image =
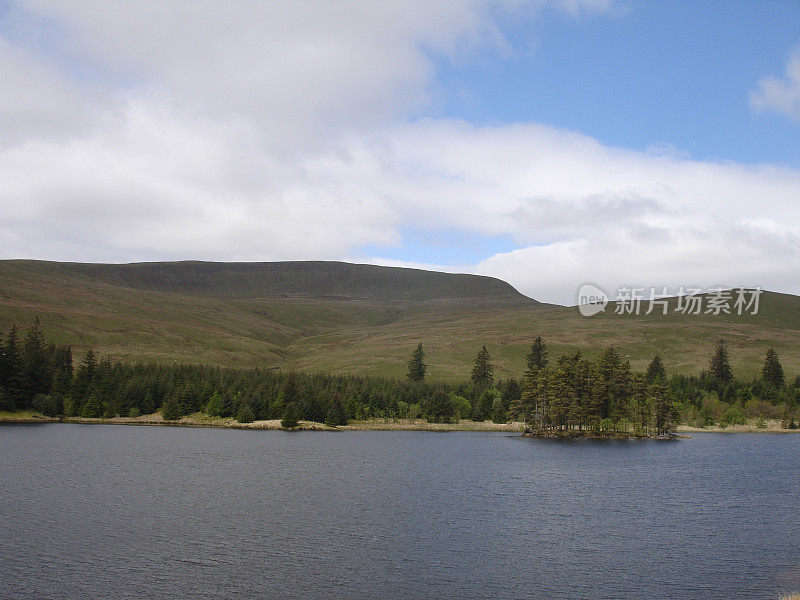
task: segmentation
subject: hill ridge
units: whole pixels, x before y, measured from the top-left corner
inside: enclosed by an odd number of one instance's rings
[[[49,272],[64,276],[76,277],[112,285],[151,291],[221,297],[286,297],[297,296],[322,299],[344,299],[392,302],[413,302],[437,300],[488,300],[505,303],[536,303],[506,282],[489,276],[441,272],[405,267],[395,267],[338,261],[219,262],[211,261],[170,261],[123,263],[89,263],[24,260],[2,260],[0,265],[45,275]]]

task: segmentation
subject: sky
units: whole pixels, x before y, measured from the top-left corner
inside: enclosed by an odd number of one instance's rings
[[[542,301],[573,305],[580,285],[593,282],[613,295],[619,287],[754,287],[800,294],[800,3],[796,0],[670,0],[460,0],[236,2],[76,2],[0,0],[0,258],[109,262],[197,259],[223,261],[339,260],[483,274],[503,278],[525,294]]]

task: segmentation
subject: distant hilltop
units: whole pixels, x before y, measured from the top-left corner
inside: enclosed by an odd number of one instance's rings
[[[298,296],[307,298],[359,300],[389,302],[414,302],[438,300],[486,300],[526,304],[535,302],[504,281],[491,277],[468,274],[455,274],[415,269],[328,261],[253,262],[208,262],[194,261],[109,264],[69,263],[25,260],[0,261],[0,268],[11,276],[10,270],[24,276],[26,272],[44,276],[75,278],[117,286],[150,291],[218,297],[276,297]]]

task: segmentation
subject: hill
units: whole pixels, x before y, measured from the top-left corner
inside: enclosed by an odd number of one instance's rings
[[[26,279],[33,278],[71,281],[92,284],[100,283],[138,290],[176,294],[229,298],[296,297],[387,302],[421,302],[433,300],[459,300],[478,299],[485,302],[494,302],[527,304],[533,302],[507,283],[496,278],[467,274],[452,274],[412,269],[327,261],[266,262],[256,263],[223,263],[194,261],[114,264],[65,263],[22,260],[18,261],[0,261],[0,277]]]
[[[26,326],[37,313],[48,336],[60,342],[73,344],[79,353],[92,346],[102,355],[129,361],[184,362],[402,376],[411,350],[420,342],[424,343],[432,379],[451,380],[468,377],[473,358],[484,342],[495,357],[498,376],[521,375],[528,346],[536,334],[545,337],[553,355],[579,350],[592,357],[605,345],[614,344],[640,369],[659,351],[671,372],[695,373],[706,367],[715,340],[722,336],[729,340],[734,367],[741,376],[756,374],[767,347],[774,346],[791,378],[800,371],[800,297],[764,292],[758,315],[729,316],[668,314],[640,316],[614,314],[613,303],[604,313],[586,319],[575,308],[542,304],[521,295],[510,284],[488,277],[331,262],[243,263],[212,263],[192,262],[109,265],[0,260],[0,332],[14,324]]]

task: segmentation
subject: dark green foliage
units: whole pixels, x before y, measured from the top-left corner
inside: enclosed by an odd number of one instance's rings
[[[424,352],[421,342],[414,351],[409,362],[407,376],[411,381],[420,382],[424,380],[427,370],[427,366],[424,361]]]
[[[656,354],[650,363],[645,374],[645,378],[648,384],[659,382],[666,380],[666,370],[659,354]]]
[[[672,424],[673,417],[672,400],[668,387],[657,383],[648,386],[648,395],[650,396],[653,408],[656,433],[662,435],[668,432]]]
[[[746,416],[737,406],[729,407],[722,416],[719,421],[721,426],[736,425],[745,425],[747,422]]]
[[[437,388],[432,395],[428,398],[423,406],[423,410],[427,419],[431,422],[437,422],[446,423],[452,420],[454,413],[454,407],[449,395],[443,388]]]
[[[255,414],[252,408],[249,404],[243,404],[239,409],[236,416],[236,420],[240,423],[252,423],[255,419]]]
[[[180,419],[182,416],[181,405],[176,395],[172,394],[162,407],[162,416],[164,420],[171,421]]]
[[[715,351],[710,362],[709,371],[719,384],[726,385],[732,381],[733,377],[732,369],[730,363],[729,353],[725,341],[721,339],[716,343]]]
[[[221,417],[225,411],[225,404],[223,399],[219,393],[216,390],[212,395],[208,402],[206,406],[205,412],[211,416]]]
[[[49,395],[37,394],[34,398],[32,404],[32,408],[43,415],[53,417],[62,414],[63,408],[58,399]]]
[[[74,378],[71,395],[72,414],[81,414],[83,404],[87,396],[91,391],[95,382],[95,375],[98,365],[93,349],[89,349],[86,354],[77,371]]]
[[[493,366],[490,355],[485,345],[484,345],[479,352],[475,360],[471,375],[471,380],[476,387],[481,388],[491,387],[493,380]]]
[[[548,352],[545,344],[541,336],[537,336],[532,345],[529,353],[526,358],[527,371],[530,371],[542,369],[546,367],[548,362]]]
[[[325,420],[325,424],[330,427],[335,427],[347,424],[347,416],[338,394],[335,394],[330,403]]]
[[[766,354],[764,365],[762,369],[762,378],[764,382],[776,388],[781,388],[784,384],[784,371],[776,353],[773,348],[769,348]]]
[[[80,416],[84,418],[98,418],[103,416],[103,406],[98,394],[93,392],[87,398],[80,411]]]
[[[516,379],[513,377],[507,380],[503,380],[499,382],[498,387],[501,393],[502,403],[505,410],[510,410],[511,405],[520,403],[522,390]]]
[[[763,377],[747,382],[732,377],[724,384],[710,371],[697,376],[674,375],[666,380],[659,361],[653,360],[647,373],[632,373],[627,358],[610,346],[594,362],[575,352],[526,372],[521,384],[512,378],[499,381],[494,389],[491,360],[485,347],[480,350],[472,382],[435,385],[417,381],[357,376],[278,372],[274,370],[221,368],[197,365],[153,365],[114,363],[107,359],[98,360],[92,351],[86,353],[73,378],[71,349],[47,342],[35,322],[20,344],[16,327],[0,340],[0,409],[32,408],[44,414],[92,417],[147,414],[160,410],[167,421],[202,410],[214,416],[234,416],[257,419],[286,419],[289,425],[300,420],[344,424],[349,419],[426,417],[436,421],[466,418],[504,422],[510,419],[523,419],[535,429],[601,429],[619,431],[631,428],[645,433],[667,432],[679,416],[692,424],[709,424],[722,419],[727,408],[741,405],[749,418],[781,419],[785,424],[798,420],[800,401],[800,377],[776,387],[775,368],[766,369]],[[42,389],[26,404],[23,395],[37,389]],[[765,364],[780,364],[772,352]]]
[[[291,402],[286,405],[284,414],[281,423],[281,427],[288,429],[294,428],[298,426],[300,418],[300,414],[296,402]]]
[[[8,334],[4,348],[3,357],[3,371],[0,375],[0,383],[5,391],[3,403],[8,410],[20,409],[24,407],[24,394],[23,371],[20,346],[16,327],[12,327],[11,331]]]
[[[506,423],[508,420],[506,407],[505,407],[501,397],[496,397],[493,403],[491,416],[491,420],[495,423]]]
[[[478,397],[473,408],[472,415],[472,420],[480,422],[491,418],[494,405],[496,399],[500,398],[500,393],[497,389],[484,389]]]

